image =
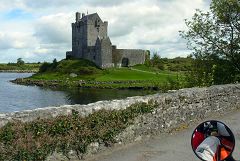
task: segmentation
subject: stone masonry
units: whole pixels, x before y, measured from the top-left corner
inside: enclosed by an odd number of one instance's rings
[[[66,105],[58,107],[50,107],[46,108],[10,113],[0,114],[0,127],[4,126],[7,122],[19,120],[24,122],[28,122],[40,118],[53,118],[60,115],[70,115],[73,109],[74,110],[78,111],[81,116],[86,116],[94,112],[102,109],[113,110],[125,109],[131,105],[141,102],[155,101],[157,104],[157,108],[150,113],[142,115],[136,118],[133,124],[128,127],[119,135],[115,138],[117,143],[117,144],[128,143],[139,140],[145,136],[149,136],[158,134],[171,132],[172,130],[184,128],[189,124],[200,121],[212,116],[221,115],[225,115],[229,112],[240,109],[240,84],[230,84],[228,85],[221,85],[204,88],[197,88],[183,89],[175,91],[171,91],[168,93],[161,93],[152,95],[131,97],[122,100],[102,101],[85,105]],[[93,147],[89,147],[88,154],[86,155],[91,155],[94,153],[102,151],[106,148],[100,143],[92,143]],[[59,154],[53,154],[49,160],[58,160]],[[76,156],[72,154],[71,158],[76,158]],[[93,148],[95,152],[91,152]],[[61,160],[67,160],[66,159],[59,159]]]
[[[138,64],[143,64],[145,61],[145,57],[147,52],[145,50],[135,49],[117,49],[116,45],[112,45],[110,38],[108,36],[108,22],[106,21],[103,22],[97,13],[86,15],[83,12],[82,16],[78,11],[76,14],[76,22],[72,24],[72,51],[66,51],[66,58],[80,58],[87,59],[93,62],[98,66],[102,68],[114,67],[119,67],[123,66],[125,67],[132,66]]]
[[[218,113],[226,111],[230,111],[235,109],[240,108],[240,84],[233,84],[231,85],[223,85],[213,86],[205,88],[195,88],[183,89],[167,93],[160,93],[152,95],[142,96],[129,97],[125,99],[120,100],[104,101],[100,101],[95,103],[91,103],[87,105],[66,105],[58,107],[49,107],[10,113],[0,113],[0,127],[4,126],[7,122],[15,120],[19,120],[24,122],[28,122],[40,118],[44,119],[47,118],[53,118],[60,115],[68,115],[72,113],[72,109],[78,111],[83,117],[101,109],[111,110],[115,110],[124,109],[128,107],[133,104],[140,102],[148,102],[151,100],[155,101],[160,105],[153,114],[148,114],[153,116],[146,117],[146,122],[149,122],[149,126],[143,126],[154,130],[153,126],[158,127],[160,131],[168,127],[177,125],[177,123],[184,122],[198,118],[204,118],[208,114],[212,112],[216,112]],[[152,118],[155,121],[151,121]]]

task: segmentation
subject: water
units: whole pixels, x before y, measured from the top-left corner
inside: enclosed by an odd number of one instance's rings
[[[102,100],[120,99],[132,96],[140,95],[144,95],[148,94],[153,93],[152,91],[140,90],[127,90],[105,89],[81,89],[83,88],[73,90],[67,89],[52,89],[39,87],[35,86],[31,86],[17,85],[8,81],[18,78],[28,77],[33,74],[27,73],[0,73],[0,113],[26,110],[51,106],[56,106],[68,104],[86,104]]]

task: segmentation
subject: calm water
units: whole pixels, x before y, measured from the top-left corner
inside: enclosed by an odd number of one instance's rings
[[[139,90],[124,90],[102,89],[78,89],[74,90],[64,89],[51,89],[43,88],[35,86],[29,86],[17,85],[8,81],[17,78],[21,78],[31,76],[31,74],[27,73],[0,73],[0,113],[7,112],[20,111],[24,110],[44,107],[51,106],[57,106],[67,104],[86,104],[102,100],[108,100],[124,98],[131,96],[144,95],[152,93],[151,91]]]

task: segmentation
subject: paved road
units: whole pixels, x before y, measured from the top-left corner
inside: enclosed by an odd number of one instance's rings
[[[194,153],[192,151],[190,144],[190,140],[192,133],[193,128],[194,129],[195,125],[187,129],[176,134],[171,135],[167,136],[159,136],[152,138],[148,141],[144,141],[123,147],[120,149],[109,150],[103,154],[98,155],[93,158],[86,160],[89,161],[199,161],[199,159],[195,157]],[[221,118],[217,117],[209,118],[210,119],[217,119],[223,121],[227,125],[228,125],[235,135],[236,143],[235,149],[233,155],[236,160],[240,160],[240,111],[237,111]]]

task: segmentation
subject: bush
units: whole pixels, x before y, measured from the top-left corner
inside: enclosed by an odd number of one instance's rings
[[[47,72],[51,72],[63,74],[68,74],[75,73],[81,75],[89,75],[94,74],[100,71],[101,70],[97,68],[95,64],[87,60],[82,59],[70,60],[62,60],[58,62],[57,61],[55,58],[52,63],[46,63],[46,62],[41,65],[39,72],[42,73]]]
[[[26,160],[30,161],[41,160],[45,160],[49,155],[55,151],[57,151],[69,158],[68,154],[71,150],[75,151],[80,159],[85,152],[86,154],[87,147],[90,143],[95,142],[104,143],[107,147],[115,142],[115,137],[127,127],[128,125],[133,123],[134,118],[142,114],[151,112],[157,107],[157,103],[151,101],[148,103],[137,103],[123,110],[114,110],[110,111],[106,110],[100,110],[84,118],[79,115],[77,111],[72,110],[72,115],[66,116],[59,116],[53,119],[39,119],[28,123],[18,122],[9,123],[0,129],[0,160],[6,161],[9,160]]]
[[[81,75],[90,75],[95,73],[95,68],[91,67],[83,67],[79,69],[78,73]]]
[[[189,86],[188,84],[189,87],[198,86],[202,87],[203,86],[208,86],[220,84],[227,84],[236,82],[238,78],[237,77],[237,73],[229,63],[228,61],[219,59],[213,60],[209,60],[195,59],[193,62],[192,67],[190,71],[186,73],[186,82],[188,82]]]
[[[51,64],[46,62],[45,62],[40,66],[39,71],[41,73],[48,71],[51,66]]]

